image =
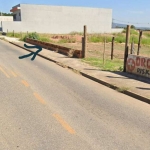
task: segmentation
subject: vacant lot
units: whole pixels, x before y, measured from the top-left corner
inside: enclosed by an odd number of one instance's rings
[[[87,41],[87,58],[82,60],[83,61],[95,66],[97,66],[105,70],[122,70],[123,66],[123,62],[125,45],[125,31],[126,33],[125,29],[122,33],[112,34],[88,34]],[[25,40],[26,37],[33,38],[33,37],[37,39],[42,41],[49,42],[59,45],[81,50],[82,48],[82,42],[83,33],[71,32],[73,33],[62,35],[43,34],[31,33],[18,33],[12,34],[14,33],[8,33],[7,36],[13,36],[18,37],[22,40]],[[141,41],[140,54],[141,56],[150,57],[150,31],[143,31],[142,39]],[[130,54],[131,46],[131,42],[134,42],[134,54],[137,54],[138,45],[139,31],[132,29],[131,28],[130,37],[130,43],[129,52]],[[114,52],[114,60],[112,61],[110,60],[111,52],[111,45],[112,37],[115,37]],[[105,47],[105,53],[103,56],[104,50],[104,39],[106,40]],[[102,58],[106,57],[105,58],[105,59]]]

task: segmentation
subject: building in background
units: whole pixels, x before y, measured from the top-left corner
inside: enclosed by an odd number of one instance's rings
[[[2,22],[8,22],[9,24],[10,21],[13,22],[13,16],[0,16],[0,31],[2,31]]]
[[[0,16],[0,21],[13,21],[13,16]]]
[[[13,13],[13,20],[16,21],[21,21],[21,16],[20,5],[20,4],[13,7],[11,7],[13,8],[9,11]]]
[[[61,6],[39,5],[24,4],[20,4],[13,7],[12,7],[11,11],[13,14],[13,19],[14,21],[10,23],[3,21],[2,22],[2,28],[3,32],[9,31],[22,32],[32,32],[45,33],[60,34],[69,33],[74,31],[79,32],[83,32],[83,26],[87,24],[88,33],[105,33],[120,32],[123,30],[121,29],[112,29],[112,9],[97,8],[77,7]]]

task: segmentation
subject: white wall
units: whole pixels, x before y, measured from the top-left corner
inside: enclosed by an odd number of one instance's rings
[[[0,21],[13,21],[13,16],[0,16]]]
[[[88,31],[91,32],[106,32],[111,29],[112,19],[112,11],[111,9],[93,8],[75,7],[57,6],[33,5],[31,5],[21,4],[22,17],[22,21],[24,22],[28,21],[35,22],[35,26],[37,24],[42,24],[46,25],[40,28],[44,28],[43,27],[49,31],[55,33],[68,33],[74,31],[76,31],[81,32],[84,25],[88,25]],[[41,31],[41,29],[38,30]]]
[[[13,25],[9,25],[6,23],[3,24],[3,29],[4,31],[8,30],[5,28],[9,28],[9,30],[23,31],[28,31],[33,32],[35,31],[41,33],[56,33],[54,34],[61,33],[59,34],[65,33],[69,33],[73,31],[82,32],[83,32],[83,26],[87,24],[88,33],[107,33],[111,32],[112,18],[112,10],[110,9],[96,8],[76,7],[56,6],[40,5],[36,5],[20,4],[21,12],[21,27],[18,27],[18,23],[15,27],[14,23]]]
[[[46,26],[48,25],[44,23],[43,22],[41,26],[41,23],[32,21],[33,22],[23,22],[19,21],[15,22],[17,21],[13,22],[14,21],[10,22],[8,22],[4,21],[6,22],[2,22],[3,32],[7,32],[7,28],[9,32],[12,32],[14,30],[16,32],[28,32],[26,31],[31,32],[46,33],[50,33],[54,34],[52,33],[56,34],[56,31],[55,33],[53,28],[42,28],[42,26]],[[106,31],[105,33],[119,33],[123,31],[123,29],[113,29],[109,30],[109,32]],[[61,33],[61,28],[59,28],[59,25],[57,30],[58,34]],[[73,29],[66,33],[69,33],[73,31],[76,31],[76,28],[71,28]],[[81,25],[80,30],[79,32],[83,32],[83,25],[82,27]],[[87,25],[87,30],[89,34],[89,32],[88,27]],[[101,33],[99,32],[94,32],[97,33]],[[31,25],[30,26],[30,27],[27,26]],[[0,25],[1,27],[1,23]],[[50,27],[50,24],[49,25]]]

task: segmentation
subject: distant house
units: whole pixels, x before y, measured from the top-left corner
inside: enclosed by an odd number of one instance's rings
[[[20,4],[15,6],[10,10],[13,14],[13,22],[9,23],[4,21],[2,21],[2,28],[3,32],[10,31],[20,32],[20,31],[24,32],[28,32],[49,33],[53,33],[58,34],[69,33],[74,31],[79,32],[83,32],[83,26],[86,25],[89,33],[104,33],[119,32],[122,30],[120,29],[112,29],[112,9],[97,8],[77,7],[61,6],[39,5],[24,4]]]
[[[20,5],[15,5],[17,6],[11,7],[13,8],[9,11],[13,13],[13,20],[16,21],[21,21],[21,14]]]

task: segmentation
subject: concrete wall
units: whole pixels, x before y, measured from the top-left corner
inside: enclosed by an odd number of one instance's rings
[[[21,4],[22,18],[22,22],[28,21],[32,21],[39,24],[39,23],[44,24],[45,24],[44,28],[51,32],[56,33],[68,33],[74,31],[82,32],[83,30],[83,26],[86,25],[88,26],[88,32],[106,32],[111,29],[112,19],[112,11],[111,9],[93,8],[71,7],[61,6],[53,6],[37,5],[33,5]],[[42,25],[39,30],[39,32],[42,32]]]
[[[13,32],[11,31],[15,30],[15,32],[20,32],[22,30],[23,26],[22,27],[22,22],[18,22],[20,21],[16,22],[12,21],[13,22],[2,22],[2,30],[3,32],[7,32],[8,29],[8,32]]]
[[[74,31],[77,29],[72,30],[68,30],[68,32],[62,32],[61,29],[63,29],[58,26],[55,26],[55,29],[57,29],[57,33],[52,27],[46,28],[46,26],[50,26],[51,25],[44,22],[42,24],[38,22],[28,22],[16,21],[14,22],[2,22],[2,24],[3,32],[7,32],[7,28],[9,32],[12,32],[14,30],[16,32],[28,32],[26,31],[31,32],[46,33],[53,33],[55,34],[58,33],[56,34],[63,33],[61,34],[66,33],[71,33],[69,32]],[[83,28],[81,25],[80,30],[77,31],[82,32],[83,32]]]
[[[0,22],[3,21],[13,21],[13,16],[0,16]]]
[[[2,23],[3,21],[8,22],[8,24],[11,22],[13,22],[13,16],[0,16],[0,31],[2,31]],[[10,26],[10,25],[9,24],[9,26]]]
[[[112,10],[110,9],[96,8],[76,7],[57,6],[39,5],[20,4],[21,12],[21,27],[18,28],[18,24],[12,24],[10,25],[6,23],[3,23],[3,29],[4,33],[7,29],[12,30],[14,30],[18,32],[20,31],[24,32],[25,31],[33,32],[35,31],[41,33],[56,33],[54,34],[63,33],[69,33],[75,31],[79,32],[83,32],[83,25],[87,25],[88,29],[88,33],[109,33],[113,30],[111,30],[112,22]]]

